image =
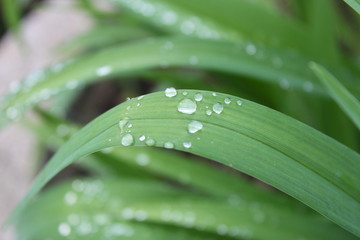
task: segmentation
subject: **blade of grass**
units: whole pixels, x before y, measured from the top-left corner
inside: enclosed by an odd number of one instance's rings
[[[351,7],[359,14],[360,14],[360,1],[358,0],[343,0]]]
[[[356,185],[360,180],[358,172],[360,168],[360,156],[343,145],[313,129],[295,120],[260,105],[233,96],[217,93],[213,93],[202,91],[184,90],[177,92],[176,96],[172,98],[165,97],[163,92],[150,94],[143,97],[130,100],[114,108],[96,119],[71,138],[57,153],[36,179],[32,188],[14,213],[12,220],[16,219],[33,196],[56,174],[74,161],[84,156],[104,148],[121,145],[135,145],[139,146],[150,145],[172,147],[179,150],[186,151],[217,161],[253,176],[281,190],[306,204],[354,234],[360,236],[360,191]],[[191,115],[179,113],[178,106],[184,98],[193,99],[196,93],[200,93],[204,96],[202,101],[197,103],[197,109],[195,114]],[[193,119],[203,123],[203,129],[196,134],[190,134],[187,130],[188,125]],[[224,106],[223,113],[217,114],[220,108],[219,103]],[[226,98],[231,99],[231,104],[223,104]],[[213,107],[213,111],[210,116],[205,112]],[[143,135],[147,137],[146,142],[138,139]],[[192,142],[190,148],[183,142]],[[131,124],[132,128],[127,128]]]
[[[354,97],[331,73],[322,66],[316,63],[312,62],[309,66],[327,88],[330,94],[337,103],[347,114],[358,128],[360,130],[360,104],[359,100]]]

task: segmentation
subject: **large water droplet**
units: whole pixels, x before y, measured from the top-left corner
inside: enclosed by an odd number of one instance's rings
[[[224,108],[222,104],[220,103],[216,103],[212,106],[214,107],[212,108],[214,112],[218,114],[222,113],[222,112]]]
[[[200,93],[196,93],[194,97],[195,101],[199,102],[202,101],[203,97],[204,96]]]
[[[173,149],[174,148],[174,144],[171,142],[165,142],[164,145],[165,148],[169,149]]]
[[[177,94],[177,90],[175,88],[171,87],[170,88],[166,88],[165,92],[165,96],[170,98],[176,96]]]
[[[71,231],[71,228],[69,224],[65,223],[60,223],[58,227],[58,231],[60,235],[65,237],[70,235]]]
[[[188,124],[188,132],[191,133],[195,133],[199,131],[203,128],[203,124],[201,122],[194,120],[192,121]]]
[[[189,148],[191,148],[192,144],[191,142],[183,142],[183,146],[188,149]]]
[[[156,142],[155,141],[154,139],[148,139],[147,141],[146,139],[146,143],[145,141],[146,145],[150,146],[154,146]]]
[[[194,114],[192,113],[196,112],[197,106],[195,102],[193,100],[189,99],[184,99],[180,101],[177,107],[179,112],[187,114]]]
[[[134,139],[132,135],[130,134],[125,134],[122,138],[121,140],[121,144],[124,146],[129,146],[133,144],[134,143]]]

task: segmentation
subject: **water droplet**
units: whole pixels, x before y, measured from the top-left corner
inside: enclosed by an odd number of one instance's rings
[[[155,144],[155,140],[153,139],[150,139],[146,140],[146,145],[150,146],[154,146]]]
[[[171,142],[165,142],[164,145],[165,148],[169,149],[173,149],[174,148],[174,144]]]
[[[109,216],[105,214],[96,214],[94,217],[94,222],[98,225],[105,225],[109,223],[110,221]]]
[[[128,208],[124,209],[121,213],[121,216],[125,219],[129,220],[133,218],[134,216],[134,210],[130,208]]]
[[[96,75],[100,77],[103,76],[105,76],[111,73],[112,69],[110,66],[103,66],[99,68],[96,71]]]
[[[135,213],[135,219],[138,221],[142,221],[146,220],[147,216],[147,213],[145,211],[141,210],[137,210]]]
[[[204,96],[200,93],[196,93],[194,97],[195,101],[199,102],[202,101],[203,97]]]
[[[78,215],[74,214],[70,214],[67,218],[68,222],[72,225],[78,225],[80,222],[80,217]]]
[[[214,96],[214,97],[218,95],[214,92],[212,92],[212,96]]]
[[[241,100],[237,100],[237,105],[241,106],[243,103]]]
[[[108,225],[105,231],[106,233],[106,239],[113,239],[115,235],[116,236],[125,236],[129,237],[133,235],[134,231],[131,227],[125,225],[123,224],[117,223],[109,226]]]
[[[148,155],[144,153],[140,153],[142,154],[138,154],[135,159],[137,164],[141,166],[145,166],[149,164],[150,160]]]
[[[183,146],[188,149],[189,148],[191,148],[192,144],[191,142],[183,142]]]
[[[185,21],[181,24],[180,29],[183,34],[188,35],[192,34],[195,31],[195,27],[196,28],[194,23],[191,20],[187,20]]]
[[[216,232],[221,235],[225,235],[228,231],[228,227],[225,225],[222,224],[218,226],[217,225]]]
[[[143,141],[147,138],[143,135],[139,137],[140,142],[141,141]]]
[[[314,87],[313,83],[310,81],[305,81],[303,85],[303,87],[304,91],[309,92],[313,91]]]
[[[257,50],[255,45],[251,44],[248,44],[245,49],[246,53],[249,55],[255,55]]]
[[[188,92],[184,91],[182,94],[185,96],[188,95]]]
[[[197,106],[195,102],[193,100],[189,99],[184,99],[180,101],[177,107],[178,111],[182,113],[189,114],[194,114],[192,113],[196,112]]]
[[[64,197],[64,200],[67,205],[74,205],[77,201],[77,197],[76,193],[75,193],[71,191],[70,191],[66,193]]]
[[[17,109],[14,107],[9,107],[8,109],[7,107],[6,114],[7,118],[11,119],[12,120],[16,119],[17,117],[18,119],[19,113],[18,109]]]
[[[206,110],[206,115],[210,116],[212,113],[212,111],[210,110]]]
[[[177,94],[177,90],[175,88],[171,87],[170,88],[166,88],[165,92],[165,96],[170,98],[176,96]]]
[[[222,112],[224,108],[222,104],[220,103],[216,103],[212,106],[214,107],[212,108],[214,112],[218,114],[222,113]]]
[[[130,123],[129,125],[128,123],[128,128],[132,128],[133,125]]]
[[[142,104],[139,103],[137,103],[136,106],[138,107]]]
[[[192,121],[188,124],[188,132],[191,133],[195,133],[199,131],[203,128],[203,124],[201,122],[194,120]]]
[[[198,62],[199,61],[197,56],[191,56],[189,59],[189,63],[192,65],[196,65]]]
[[[70,81],[66,84],[66,88],[71,89],[76,89],[78,87],[79,83],[77,80],[72,80]]]
[[[162,17],[162,20],[165,25],[171,25],[175,24],[177,20],[177,16],[175,12],[171,11],[168,11],[164,13]]]
[[[126,117],[125,118],[119,121],[119,127],[121,131],[121,134],[123,132],[126,125],[129,121],[129,119],[130,118]]]
[[[281,78],[279,82],[279,86],[283,89],[286,90],[290,88],[290,82],[285,78]]]
[[[122,138],[121,140],[121,144],[124,146],[129,146],[133,144],[134,143],[134,139],[132,135],[130,134],[125,134]]]
[[[77,227],[77,231],[79,235],[87,235],[91,233],[93,229],[93,227],[91,223],[87,221],[82,221]]]
[[[140,100],[144,98],[143,94],[142,96],[140,96],[136,99],[139,100]]]
[[[224,103],[226,104],[230,104],[231,102],[230,98],[225,98]]]
[[[69,224],[65,223],[60,223],[58,227],[58,231],[60,235],[65,237],[70,235],[71,231],[71,228]]]

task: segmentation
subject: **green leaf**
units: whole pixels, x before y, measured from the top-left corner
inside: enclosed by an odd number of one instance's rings
[[[172,98],[166,97],[163,92],[155,93],[136,98],[119,105],[96,119],[86,126],[69,140],[56,154],[36,179],[30,191],[18,207],[12,219],[16,219],[31,199],[51,178],[68,165],[80,158],[104,148],[122,145],[134,145],[138,146],[153,145],[160,147],[173,147],[178,150],[190,152],[217,161],[253,176],[281,190],[306,204],[349,231],[360,237],[360,191],[356,184],[360,181],[359,171],[360,167],[360,156],[345,146],[309,127],[297,121],[275,111],[243,99],[224,94],[190,90],[181,90]],[[203,127],[195,133],[189,133],[188,126],[194,120],[201,122]],[[197,102],[193,100],[198,93],[203,95],[202,101]],[[192,114],[186,114],[179,112],[179,103],[181,112],[191,113],[196,104],[196,111]],[[145,142],[139,139],[142,135],[146,136]],[[201,128],[192,127],[192,131]]]
[[[358,0],[343,0],[351,7],[359,14],[360,14],[360,1]]]
[[[54,95],[76,88],[77,86],[100,80],[110,76],[130,74],[136,73],[141,70],[157,67],[184,66],[209,69],[236,74],[249,76],[261,82],[271,83],[277,86],[287,89],[294,89],[319,95],[324,94],[322,86],[316,82],[316,78],[308,68],[308,60],[296,54],[268,48],[251,43],[246,44],[184,38],[164,38],[160,39],[151,39],[130,44],[111,47],[102,51],[62,64],[56,65],[46,71],[32,74],[19,86],[13,87],[13,93],[8,95],[0,104],[0,126],[9,121],[18,118],[22,112],[40,101],[45,100]],[[352,84],[354,91],[359,91],[358,85]]]
[[[49,191],[41,196],[23,213],[17,229],[20,234],[28,239],[41,239],[59,236],[58,230],[61,225],[66,228],[64,233],[77,239],[103,239],[108,229],[117,224],[130,226],[134,230],[132,236],[126,236],[136,239],[143,239],[141,228],[145,228],[149,239],[163,239],[156,234],[162,229],[167,232],[163,238],[169,238],[168,234],[177,234],[181,232],[187,235],[181,239],[188,239],[208,237],[218,239],[242,239],[251,237],[255,239],[295,239],[299,238],[314,239],[354,239],[355,237],[323,218],[317,216],[304,214],[296,208],[284,209],[277,207],[272,208],[271,204],[263,204],[262,199],[251,201],[241,198],[246,196],[246,190],[240,197],[225,198],[211,197],[151,180],[141,181],[130,179],[106,179],[73,180],[73,182],[54,187]],[[98,231],[89,231],[86,235],[81,234],[85,223]],[[33,221],[39,215],[51,221]]]
[[[338,80],[327,70],[322,66],[313,62],[309,64],[310,67],[322,82],[327,88],[330,94],[337,103],[347,114],[360,130],[360,103]]]

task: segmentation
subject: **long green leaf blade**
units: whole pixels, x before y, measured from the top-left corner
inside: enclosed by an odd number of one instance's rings
[[[360,167],[360,156],[345,146],[309,127],[297,121],[265,107],[230,95],[201,91],[183,90],[177,92],[177,95],[171,98],[165,96],[163,92],[146,95],[123,103],[97,118],[70,139],[57,153],[36,179],[31,189],[13,215],[13,220],[18,216],[33,196],[55,175],[64,168],[79,158],[104,148],[121,145],[134,145],[138,146],[153,145],[160,147],[173,147],[178,150],[190,152],[223,163],[260,179],[293,196],[356,235],[360,237],[360,191],[356,184],[360,181],[359,171]],[[201,122],[203,127],[197,133],[189,133],[188,126],[194,120]],[[195,94],[202,94],[202,101],[194,102]],[[146,141],[139,139],[142,135],[146,136]]]
[[[320,65],[316,63],[312,62],[309,66],[327,88],[333,98],[337,103],[347,114],[360,130],[360,102],[340,83],[330,72]]]
[[[360,1],[358,0],[343,0],[351,7],[359,14],[360,14]]]

